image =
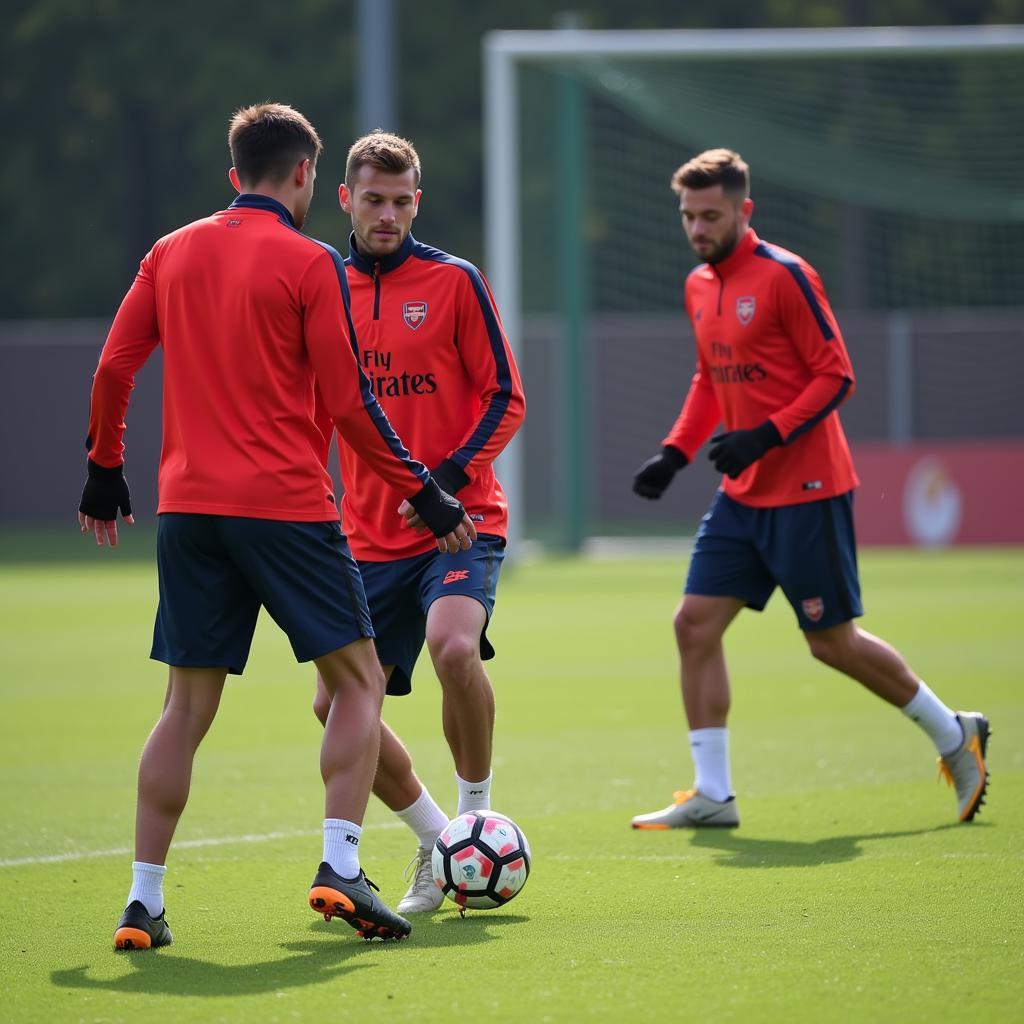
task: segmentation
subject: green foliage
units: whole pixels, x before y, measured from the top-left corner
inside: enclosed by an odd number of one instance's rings
[[[0,311],[4,317],[111,316],[145,251],[159,235],[225,204],[232,194],[224,176],[229,163],[225,141],[228,116],[237,106],[269,97],[293,104],[310,116],[328,142],[309,232],[342,245],[349,226],[332,197],[353,131],[353,3],[312,0],[242,9],[192,0],[174,4],[110,0],[15,0],[5,5],[0,38],[0,113],[16,133],[0,167],[3,277],[0,281]],[[481,257],[481,38],[490,29],[551,28],[553,7],[544,0],[498,0],[485,4],[440,0],[425,5],[404,0],[395,3],[401,68],[399,129],[416,141],[424,159],[426,196],[417,230],[422,237],[479,263]],[[716,5],[680,5],[670,0],[641,0],[625,6],[612,0],[589,0],[576,6],[590,28],[829,26],[855,19],[878,24],[1009,22],[1024,19],[1021,0],[932,0],[814,0],[726,0]]]

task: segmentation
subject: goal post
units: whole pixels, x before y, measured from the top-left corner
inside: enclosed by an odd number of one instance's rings
[[[673,168],[701,149],[720,144],[739,150],[752,164],[755,226],[764,237],[801,253],[819,268],[846,331],[848,322],[867,339],[853,362],[881,392],[850,433],[902,442],[919,435],[929,419],[921,404],[942,402],[942,381],[922,390],[922,352],[933,352],[955,379],[956,351],[929,338],[945,329],[929,312],[974,310],[980,331],[1003,353],[1022,348],[1010,308],[1024,306],[1024,192],[1018,183],[1024,147],[1024,27],[991,25],[908,28],[593,31],[576,29],[492,32],[484,39],[485,265],[511,343],[525,369],[528,425],[498,461],[509,499],[512,546],[525,535],[576,550],[595,530],[675,533],[696,507],[675,496],[655,510],[625,503],[630,467],[655,450],[682,398],[693,359],[681,304],[688,257],[667,184]],[[992,396],[997,412],[1014,399],[1010,381]],[[978,433],[1006,428],[998,425],[968,427]],[[659,370],[674,359],[671,381]]]

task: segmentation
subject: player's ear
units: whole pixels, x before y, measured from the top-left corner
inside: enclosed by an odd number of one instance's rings
[[[229,180],[237,192],[241,194],[243,191],[236,168],[233,166],[229,169],[228,174]]]
[[[421,196],[422,196],[422,190],[417,189],[414,196],[413,211],[413,215],[414,219],[418,212],[418,208]]]
[[[314,173],[313,165],[310,158],[307,157],[298,163],[295,168],[294,177],[294,184],[300,188],[305,186],[309,176]]]
[[[344,182],[339,185],[338,193],[340,206],[347,213],[352,213],[352,196],[347,186]]]
[[[747,197],[741,202],[740,212],[748,221],[751,217],[754,209],[754,203],[752,199]]]

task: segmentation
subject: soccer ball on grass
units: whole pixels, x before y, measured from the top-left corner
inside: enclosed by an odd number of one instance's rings
[[[450,821],[441,833],[433,848],[431,861],[434,880],[446,897],[456,903],[461,909],[491,909],[505,905],[522,890],[530,873],[531,855],[528,840],[511,818],[494,811],[468,811]]]

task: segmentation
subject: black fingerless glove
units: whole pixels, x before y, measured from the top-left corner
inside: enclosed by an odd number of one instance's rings
[[[430,471],[431,476],[442,490],[453,496],[470,482],[469,476],[452,459],[445,459]]]
[[[108,468],[99,465],[89,458],[88,463],[88,476],[82,495],[79,511],[85,515],[103,521],[111,521],[117,518],[118,508],[125,519],[132,514],[129,486],[123,475],[123,465]]]
[[[441,537],[453,531],[461,524],[465,511],[462,503],[440,488],[432,477],[420,492],[408,499],[418,516],[435,537]]]

